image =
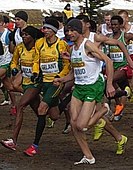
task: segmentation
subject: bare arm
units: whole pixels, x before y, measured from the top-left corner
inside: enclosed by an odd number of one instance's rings
[[[112,84],[113,80],[113,76],[114,72],[113,68],[113,64],[112,60],[97,48],[95,44],[88,41],[87,41],[85,45],[86,53],[86,54],[90,53],[95,57],[105,62],[106,63],[106,67],[107,81],[107,88],[106,90],[107,96],[114,96],[115,92],[115,90]]]
[[[133,62],[129,55],[127,50],[124,44],[124,43],[121,42],[115,39],[106,37],[107,36],[101,35],[95,35],[95,38],[97,42],[101,41],[99,42],[104,43],[110,45],[114,45],[119,46],[119,47],[124,54],[130,67],[133,68]]]
[[[59,86],[60,83],[64,83],[70,81],[74,79],[74,76],[73,69],[71,69],[68,75],[61,78],[55,78],[53,82],[54,85]]]

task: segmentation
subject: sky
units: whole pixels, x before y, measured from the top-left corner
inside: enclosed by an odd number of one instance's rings
[[[59,2],[59,0],[33,0],[29,1],[25,0],[0,0],[0,11],[7,12],[5,11],[9,11],[13,9],[39,9],[43,11],[44,10],[49,11],[49,9],[55,11],[57,10],[62,11],[64,7],[67,3],[68,2]],[[130,2],[123,0],[110,0],[111,2],[112,3],[102,8],[105,10],[118,9],[133,9],[133,5],[133,1],[131,0],[132,2]],[[77,1],[73,1],[75,2],[70,3],[75,15],[78,14],[79,10],[79,5],[84,5],[84,0],[80,3]]]

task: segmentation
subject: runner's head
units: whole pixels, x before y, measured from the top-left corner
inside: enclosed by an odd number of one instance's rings
[[[78,19],[74,19],[70,20],[67,24],[68,32],[69,37],[70,35],[70,39],[72,42],[76,42],[81,38],[82,34],[82,22]]]
[[[43,29],[48,28],[52,30],[53,30],[56,34],[59,28],[59,24],[57,20],[51,17],[50,17],[46,19],[44,24]]]
[[[127,25],[129,21],[128,12],[125,10],[120,10],[118,13],[118,15],[122,17],[123,21],[123,25],[125,28],[126,23]]]
[[[82,27],[82,30],[83,34],[84,34],[90,30],[91,24],[90,26],[90,21],[88,16],[83,14],[81,14],[75,17],[78,19],[82,22],[83,29]]]
[[[15,23],[17,28],[21,28],[26,27],[26,25],[28,18],[28,14],[24,11],[18,11],[15,15]]]
[[[70,29],[74,31],[76,31],[80,34],[82,34],[82,22],[78,19],[73,19],[71,20],[67,23],[68,30],[69,29]]]
[[[123,25],[123,21],[122,17],[118,16],[120,15],[116,15],[112,17],[111,20],[111,25],[113,33],[116,33],[121,30],[121,29]]]

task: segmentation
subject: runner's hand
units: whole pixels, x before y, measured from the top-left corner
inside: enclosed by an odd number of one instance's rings
[[[55,86],[59,86],[62,82],[62,77],[61,79],[58,75],[58,78],[56,75],[54,81],[53,79],[53,83]]]
[[[106,90],[107,97],[113,97],[115,94],[115,87],[114,89],[113,85],[109,84],[111,85],[107,85]]]
[[[63,59],[67,59],[70,60],[70,53],[68,52],[62,52],[61,55]]]

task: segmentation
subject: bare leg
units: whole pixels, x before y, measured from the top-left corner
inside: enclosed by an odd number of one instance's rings
[[[106,131],[112,135],[115,139],[116,141],[120,141],[122,138],[121,134],[120,133],[112,124],[105,116],[103,117],[106,122],[105,127],[104,127]]]
[[[30,105],[30,103],[33,99],[37,99],[36,97],[38,94],[38,90],[33,88],[30,88],[26,90],[24,94],[21,98],[17,106],[17,115],[15,125],[14,131],[13,134],[13,139],[15,144],[17,141],[18,136],[20,131],[23,120],[23,110],[29,103]]]
[[[93,112],[95,104],[95,102],[85,102],[84,104],[79,100],[72,96],[71,105],[71,123],[74,136],[82,151],[85,156],[89,159],[93,159],[93,156],[88,146],[88,143],[87,142],[85,133],[83,131],[83,127],[84,129],[87,125],[91,116],[91,115]],[[73,107],[74,106],[76,107]]]

